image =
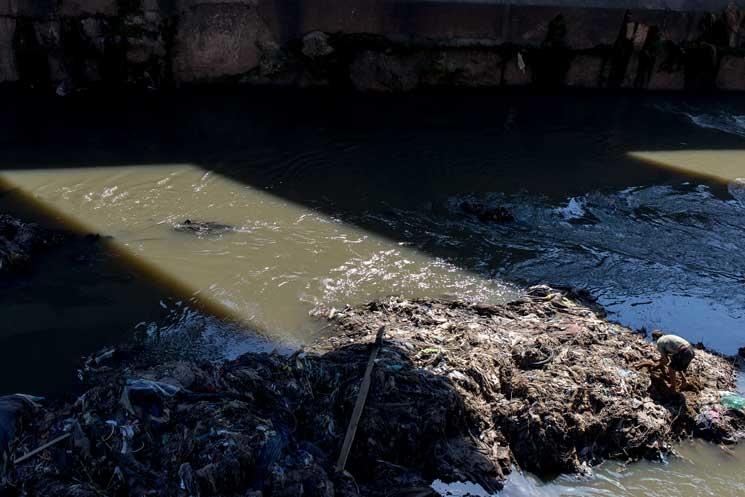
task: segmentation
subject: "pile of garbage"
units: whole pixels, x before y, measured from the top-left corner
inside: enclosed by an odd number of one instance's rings
[[[671,450],[671,442],[693,436],[719,442],[733,442],[745,436],[745,411],[727,408],[723,400],[735,390],[736,372],[731,360],[699,349],[687,373],[689,384],[682,392],[672,390],[663,371],[648,371],[639,365],[659,359],[657,350],[643,335],[608,321],[589,295],[540,286],[531,288],[526,298],[505,305],[495,306],[436,300],[407,301],[398,299],[333,313],[341,333],[329,339],[334,348],[368,339],[378,324],[388,325],[388,346],[405,350],[414,366],[449,380],[470,413],[478,419],[480,434],[496,432],[505,440],[514,461],[523,469],[546,475],[562,472],[581,472],[607,458],[633,459],[646,458],[658,459]],[[492,451],[497,449],[489,436]]]
[[[9,215],[0,213],[0,273],[20,266],[29,261],[33,253],[44,247],[52,244],[59,239],[59,235],[43,229],[36,224],[23,222]]]
[[[432,496],[432,480],[477,482],[490,492],[499,489],[514,464],[547,476],[556,472],[581,472],[606,458],[662,457],[677,439],[692,436],[733,443],[745,433],[745,415],[733,393],[735,370],[727,359],[700,350],[688,371],[689,385],[683,392],[672,391],[661,373],[635,366],[658,356],[653,345],[629,330],[607,321],[587,297],[541,286],[532,288],[524,299],[497,306],[438,300],[406,300],[394,298],[344,310],[318,309],[317,314],[330,322],[330,332],[311,348],[290,355],[250,353],[225,363],[157,362],[137,349],[111,349],[89,359],[80,373],[90,388],[74,401],[41,406],[36,398],[5,397],[15,408],[5,410],[0,400],[0,439],[4,460],[2,480],[7,495],[46,496],[168,496],[277,497]],[[343,472],[336,463],[370,362],[372,366],[367,397]],[[380,348],[372,343],[383,325],[386,331]]]

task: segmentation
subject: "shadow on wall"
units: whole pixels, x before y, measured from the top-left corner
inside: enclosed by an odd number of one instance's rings
[[[16,83],[25,88],[67,94],[92,88],[120,91],[124,88],[167,89],[185,85],[219,85],[328,86],[378,91],[404,91],[425,87],[565,86],[582,88],[697,89],[745,89],[745,31],[742,10],[719,1],[697,2],[622,2],[542,1],[538,2],[362,0],[273,0],[221,2],[182,0],[171,2],[97,0],[83,3],[66,0],[59,5],[33,2],[3,3],[0,8],[0,82]]]

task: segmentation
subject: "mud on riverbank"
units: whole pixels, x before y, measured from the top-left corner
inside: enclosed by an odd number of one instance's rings
[[[66,439],[30,458],[6,466],[5,484],[8,495],[81,496],[105,495],[234,496],[278,496],[433,495],[428,484],[435,479],[476,481],[489,490],[498,490],[514,464],[544,475],[586,471],[588,466],[608,458],[657,458],[669,451],[674,440],[692,436],[723,442],[736,441],[745,431],[745,413],[720,406],[721,391],[734,388],[735,371],[728,360],[700,350],[689,371],[690,387],[680,394],[670,391],[664,379],[635,366],[641,361],[656,358],[655,347],[627,329],[607,321],[588,297],[535,286],[525,298],[505,305],[489,306],[439,300],[387,300],[340,311],[319,309],[317,314],[331,321],[328,337],[292,356],[249,353],[231,362],[198,364],[183,362],[157,364],[157,359],[132,349],[108,352],[88,362],[83,374],[91,388],[74,403],[43,408],[16,397],[17,430],[12,432],[5,459],[15,460],[53,438],[70,433]],[[372,382],[345,474],[335,474],[333,467],[357,396],[376,330],[385,325],[386,335],[372,374]]]

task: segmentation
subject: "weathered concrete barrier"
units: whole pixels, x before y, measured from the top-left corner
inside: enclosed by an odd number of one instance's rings
[[[167,88],[196,84],[253,84],[352,87],[362,90],[401,91],[432,87],[507,87],[514,86],[616,88],[663,90],[744,90],[745,82],[745,2],[717,0],[207,0],[0,0],[0,82],[62,93],[88,88]]]

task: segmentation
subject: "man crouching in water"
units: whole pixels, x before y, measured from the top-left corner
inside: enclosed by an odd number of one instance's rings
[[[695,349],[688,341],[676,335],[663,335],[660,331],[656,331],[651,334],[656,340],[656,346],[661,357],[657,364],[651,361],[645,361],[637,365],[641,368],[659,369],[661,372],[666,370],[671,389],[674,391],[678,391],[677,376],[679,373],[682,379],[680,388],[685,388],[688,384],[685,372],[695,356]]]

